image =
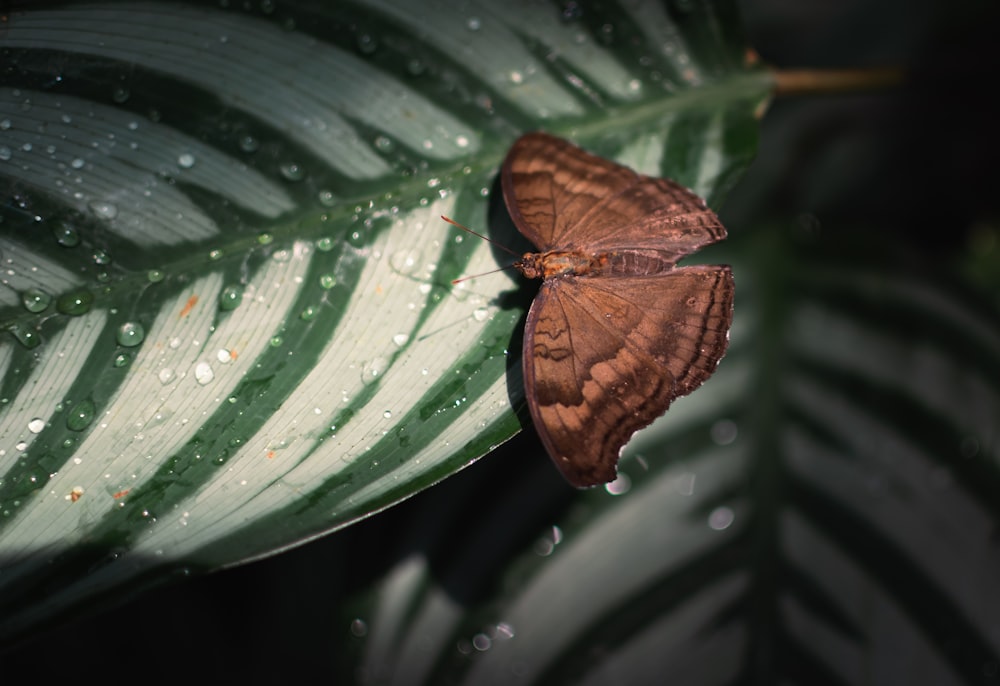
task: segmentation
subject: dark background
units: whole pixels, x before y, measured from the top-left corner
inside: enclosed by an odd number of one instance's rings
[[[780,69],[896,66],[904,69],[904,83],[879,92],[785,97],[773,101],[762,122],[759,155],[720,211],[731,232],[793,226],[817,236],[815,250],[829,249],[822,236],[853,231],[859,251],[872,241],[893,241],[917,263],[958,270],[995,299],[1000,295],[998,214],[997,166],[1000,155],[999,113],[995,93],[1000,64],[996,35],[1000,11],[996,2],[909,0],[743,0],[742,6],[750,41],[765,63]],[[64,680],[74,678],[74,666],[113,656],[106,667],[108,678],[140,679],[144,683],[217,680],[248,683],[282,682],[333,674],[350,668],[349,609],[343,604],[413,548],[426,550],[453,595],[472,600],[485,590],[472,581],[508,551],[502,544],[477,558],[454,558],[445,541],[465,538],[500,508],[511,507],[510,491],[518,490],[518,517],[530,522],[553,517],[572,497],[532,435],[522,434],[487,458],[397,507],[338,533],[270,559],[146,592],[102,613],[76,619],[0,653],[0,675],[31,674],[51,665],[55,648]],[[172,644],[183,659],[173,660],[162,648]],[[515,529],[506,547],[521,542]],[[524,540],[536,529],[526,524]]]

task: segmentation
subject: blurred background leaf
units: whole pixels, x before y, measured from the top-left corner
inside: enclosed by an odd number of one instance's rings
[[[997,418],[1000,414],[997,209],[992,187],[996,113],[981,94],[998,59],[987,34],[997,10],[983,3],[845,3],[819,9],[762,1],[741,3],[751,42],[767,62],[786,67],[900,65],[909,76],[902,87],[873,93],[778,100],[763,119],[760,154],[721,209],[732,238],[699,259],[733,264],[739,292],[730,353],[712,380],[630,444],[615,488],[579,493],[564,485],[528,431],[465,471],[372,519],[278,557],[158,590],[95,618],[77,620],[3,656],[7,666],[32,668],[57,645],[67,660],[86,660],[95,648],[83,635],[116,643],[116,664],[143,667],[150,647],[188,637],[184,656],[151,677],[175,682],[208,657],[220,663],[215,675],[275,682],[331,674],[357,683],[630,683],[989,684],[1000,678],[997,579],[1000,570]],[[642,157],[626,144],[635,121],[608,117],[578,129],[598,150],[642,167]],[[698,17],[693,26],[730,27],[735,6],[679,1],[666,4],[670,17]],[[612,9],[565,3],[552,7],[597,36]],[[729,37],[733,60],[743,49],[736,30],[711,31]],[[705,118],[691,117],[696,142]],[[499,133],[492,165],[503,153]]]

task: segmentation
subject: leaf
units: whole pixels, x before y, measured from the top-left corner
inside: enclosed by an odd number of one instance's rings
[[[491,193],[497,164],[521,130],[545,127],[645,171],[673,176],[717,204],[755,149],[754,109],[766,94],[768,79],[744,68],[733,2],[616,6],[565,16],[549,5],[478,6],[466,16],[438,3],[313,8],[309,5],[219,7],[149,3],[40,6],[12,12],[4,29],[5,75],[0,88],[0,192],[4,199],[0,244],[4,265],[0,323],[11,334],[0,345],[0,557],[0,636],[11,637],[85,600],[110,599],[145,585],[274,553],[370,515],[455,472],[517,432],[520,397],[517,328],[524,309],[502,297],[520,286],[503,273],[451,286],[451,279],[496,269],[497,259],[486,244],[455,233],[439,215],[504,234]]]

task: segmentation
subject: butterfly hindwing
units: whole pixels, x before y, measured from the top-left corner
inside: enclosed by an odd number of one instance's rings
[[[690,392],[711,375],[726,349],[735,288],[729,267],[683,267],[653,276],[595,277],[567,277],[546,281],[531,308],[525,330],[524,376],[532,418],[545,446],[566,478],[576,486],[588,486],[614,479],[619,452],[632,434],[665,412],[674,398]]]

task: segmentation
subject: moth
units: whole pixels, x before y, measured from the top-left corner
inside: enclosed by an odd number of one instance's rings
[[[674,399],[692,392],[712,374],[726,351],[736,288],[729,266],[677,266],[678,260],[726,237],[726,229],[701,198],[674,181],[642,175],[545,132],[522,135],[512,146],[500,170],[503,198],[516,227],[540,252],[525,254],[513,264],[526,278],[543,280],[526,319],[523,350],[523,377],[531,418],[544,446],[566,479],[576,487],[587,487],[615,480],[620,452],[633,434],[664,413]]]

